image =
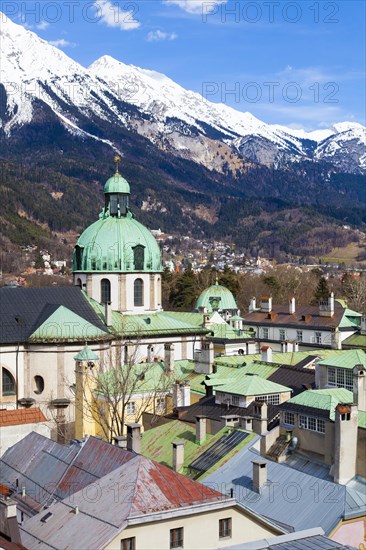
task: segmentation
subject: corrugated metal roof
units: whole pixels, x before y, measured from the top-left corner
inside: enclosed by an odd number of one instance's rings
[[[308,407],[321,410],[329,411],[329,418],[334,421],[335,417],[335,412],[336,406],[340,403],[353,403],[353,393],[345,388],[328,388],[326,389],[309,390],[303,392],[287,401],[286,403],[281,406],[285,407],[288,405],[299,405],[303,407]]]
[[[280,384],[286,384],[293,392],[293,397],[299,393],[304,391],[305,387],[315,387],[315,369],[307,369],[295,366],[282,365],[284,366],[279,367],[275,372],[268,377],[268,380]]]
[[[217,391],[239,395],[248,396],[264,395],[268,394],[286,392],[291,392],[291,388],[270,381],[255,374],[242,372],[239,380],[228,379],[226,383],[222,386],[222,380],[220,380],[220,375],[217,376],[220,381],[220,385]],[[215,380],[214,376],[210,376],[210,380]]]
[[[2,287],[0,291],[0,341],[3,343],[9,343],[26,342],[29,336],[40,326],[62,305],[92,325],[103,331],[108,332],[107,328],[90,306],[88,302],[85,298],[85,294],[77,287],[26,288],[12,288]]]
[[[110,335],[106,332],[93,325],[66,307],[61,305],[30,335],[28,340],[33,343],[38,342],[52,341],[57,342],[81,341],[92,340],[110,339]]]
[[[46,523],[42,522],[43,512],[25,521],[21,527],[22,539],[25,545],[32,548],[42,547],[65,548],[102,548],[124,528],[128,519],[136,518],[145,514],[178,509],[199,504],[219,503],[228,499],[220,493],[185,477],[141,455],[134,455],[130,458],[131,453],[112,446],[98,439],[92,438],[94,450],[88,448],[94,458],[93,463],[96,469],[109,470],[107,465],[98,466],[95,461],[105,462],[105,452],[108,447],[118,451],[122,464],[98,479],[93,480],[73,494],[67,494],[63,500],[50,506],[46,512],[52,514]],[[80,465],[75,482],[81,478],[81,485],[83,486],[84,472],[87,467],[79,455]],[[78,505],[78,515],[73,511]],[[35,543],[40,540],[46,544]],[[128,459],[124,460],[124,455],[128,455]]]
[[[348,369],[353,369],[355,366],[360,364],[366,366],[366,353],[362,350],[352,350],[344,352],[341,356],[330,357],[319,362],[320,365],[324,365]]]
[[[330,533],[342,518],[345,506],[346,492],[346,487],[324,480],[312,476],[276,462],[267,461],[268,483],[262,488],[261,495],[252,490],[252,473],[253,467],[252,460],[258,457],[257,453],[253,452],[252,446],[248,446],[241,450],[221,468],[206,477],[202,482],[219,490],[229,491],[233,487],[235,498],[254,512],[269,518],[273,521],[288,525],[295,530],[299,530],[312,527],[321,527],[325,533]],[[259,441],[258,437],[253,441]]]
[[[350,336],[342,342],[342,347],[346,347],[345,348],[349,347],[366,348],[366,334],[357,333]]]

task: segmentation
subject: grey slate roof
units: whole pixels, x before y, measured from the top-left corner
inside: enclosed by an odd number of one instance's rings
[[[281,525],[287,525],[290,530],[300,530],[312,527],[321,527],[328,535],[344,516],[346,503],[346,487],[324,479],[320,479],[277,462],[267,461],[268,483],[262,489],[261,495],[252,490],[252,461],[259,456],[250,445],[242,449],[230,460],[215,472],[207,476],[202,482],[225,493],[233,487],[235,499],[260,515],[264,516]],[[260,439],[256,438],[253,443]]]
[[[108,333],[107,327],[101,321],[85,298],[82,291],[77,287],[68,287],[34,288],[4,287],[0,288],[0,343],[25,343],[31,334],[49,318],[61,304],[91,324]]]

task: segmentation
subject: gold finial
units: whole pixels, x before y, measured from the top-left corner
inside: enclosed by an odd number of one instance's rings
[[[119,155],[115,155],[114,160],[114,161],[116,165],[116,174],[119,174],[119,164],[121,160],[121,159]]]

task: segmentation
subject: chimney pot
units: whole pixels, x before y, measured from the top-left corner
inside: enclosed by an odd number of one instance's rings
[[[200,446],[204,442],[206,438],[207,426],[207,418],[204,416],[196,416],[196,441]]]
[[[184,442],[177,441],[172,443],[173,453],[173,469],[177,472],[181,471],[183,467],[184,463]]]
[[[260,490],[267,481],[267,462],[266,462],[262,460],[254,460],[252,461],[253,465],[253,488],[256,492],[260,492]]]
[[[111,327],[112,325],[112,309],[111,302],[106,302],[105,305],[105,323],[107,327]]]
[[[127,432],[127,450],[133,452],[140,454],[141,451],[141,425],[136,423],[130,423],[126,424]]]

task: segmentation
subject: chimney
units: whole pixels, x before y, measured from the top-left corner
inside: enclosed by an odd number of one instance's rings
[[[190,384],[189,380],[184,380],[182,381],[177,381],[173,386],[173,408],[182,407],[186,407],[190,406]]]
[[[260,300],[260,310],[263,312],[268,312],[268,313],[272,311],[272,297],[270,296],[262,296]]]
[[[107,327],[111,327],[112,325],[112,307],[111,302],[106,302],[105,305],[105,323]]]
[[[165,370],[171,374],[172,375],[174,375],[175,360],[174,353],[174,345],[167,342],[164,346],[164,364]]]
[[[21,540],[18,522],[17,519],[17,506],[15,501],[9,498],[9,496],[3,495],[0,499],[0,532],[8,538],[10,542],[20,546],[21,544]]]
[[[289,299],[289,314],[295,314],[296,308],[295,301],[295,297],[293,297]]]
[[[114,445],[119,447],[123,449],[127,449],[127,437],[125,436],[115,436],[114,438],[113,436]]]
[[[357,405],[359,410],[364,411],[366,410],[366,366],[360,364],[355,366],[353,369],[353,402]]]
[[[332,291],[331,294],[326,300],[321,300],[319,303],[319,315],[325,317],[332,317],[334,314],[334,294]]]
[[[366,316],[363,316],[361,319],[361,333],[362,335],[366,335]]]
[[[137,453],[141,453],[141,425],[136,423],[126,424],[127,430],[127,450]]]
[[[262,401],[254,401],[254,410],[253,431],[259,435],[264,434],[267,430],[267,421],[268,407],[266,403]]]
[[[261,361],[269,363],[273,362],[272,361],[272,348],[269,346],[262,346],[261,349]]]
[[[204,306],[200,306],[199,305],[198,312],[204,314],[202,313],[207,313],[207,308]]]
[[[194,368],[196,373],[205,374],[212,374],[213,370],[214,354],[214,347],[213,343],[206,340],[204,340],[199,354],[196,355],[197,359],[196,359]]]
[[[356,475],[357,455],[358,414],[358,410],[357,405],[343,404],[338,404],[336,408],[334,435],[334,460],[333,475],[335,483],[345,484],[349,481]]]
[[[256,311],[256,298],[254,297],[252,297],[250,301],[249,308],[249,313]]]
[[[252,460],[253,468],[253,481],[252,479],[253,486],[253,490],[259,493],[261,489],[267,481],[267,462],[262,460]]]
[[[180,442],[178,441],[172,443],[173,451],[173,468],[176,472],[180,472],[182,470],[184,462],[184,442]]]
[[[207,422],[207,418],[204,416],[199,415],[201,416],[196,416],[196,441],[199,445],[203,444],[206,438]]]

